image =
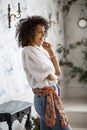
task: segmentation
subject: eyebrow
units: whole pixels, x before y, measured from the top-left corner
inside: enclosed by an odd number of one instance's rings
[[[45,28],[44,30],[42,29],[36,29],[39,31],[45,31]]]

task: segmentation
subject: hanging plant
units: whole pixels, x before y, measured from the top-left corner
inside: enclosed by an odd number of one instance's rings
[[[64,13],[68,13],[70,11],[70,7],[78,0],[70,0],[68,1],[67,1],[65,5],[64,4],[62,10],[63,12]]]
[[[76,3],[75,2],[79,1],[77,0],[69,0],[66,2],[65,3],[62,8],[63,13],[64,13],[68,14],[72,5]],[[87,0],[85,0],[84,5],[87,9]]]
[[[57,53],[58,51],[58,53],[62,53],[63,55],[63,59],[59,59],[61,60],[59,62],[61,66],[67,66],[69,69],[68,75],[72,78],[75,78],[77,74],[79,78],[78,77],[78,81],[83,83],[87,83],[87,39],[85,39],[85,41],[82,40],[75,43],[69,45],[67,50],[65,47],[58,45]],[[70,55],[70,50],[74,49],[78,47],[82,47],[83,45],[85,48],[83,52],[82,50],[83,59],[83,63],[84,67],[79,67],[75,65],[74,64],[71,59],[71,61],[68,60],[68,56]]]

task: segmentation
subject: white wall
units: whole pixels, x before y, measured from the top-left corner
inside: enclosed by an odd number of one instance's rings
[[[28,84],[26,80],[25,74],[22,67],[21,57],[21,53],[22,49],[20,48],[19,50],[17,43],[15,39],[15,26],[19,19],[15,19],[15,21],[12,15],[11,27],[9,30],[8,25],[8,20],[7,16],[8,10],[7,12],[8,4],[10,4],[11,9],[11,13],[13,13],[17,14],[17,3],[20,2],[21,4],[22,17],[26,17],[28,15],[41,15],[48,19],[49,12],[50,13],[52,13],[52,21],[53,21],[57,22],[56,17],[56,12],[59,10],[58,5],[56,0],[49,0],[51,1],[44,0],[44,2],[41,1],[43,0],[39,0],[38,3],[36,0],[32,0],[28,1],[29,0],[14,1],[16,0],[11,1],[9,0],[5,1],[1,0],[0,3],[0,19],[1,17],[0,24],[0,33],[1,37],[0,42],[0,75],[1,73],[0,80],[0,103],[2,103],[8,100],[18,98],[23,96],[28,95],[30,90]],[[55,50],[58,43],[63,43],[64,39],[63,38],[63,23],[61,23],[62,17],[61,11],[60,13],[60,24],[54,24],[52,23],[50,30],[49,28],[49,33],[47,39],[47,41],[51,43],[53,46]],[[61,34],[60,36],[60,32],[61,30]]]
[[[67,46],[72,43],[75,45],[76,42],[82,40],[80,39],[84,38],[82,39],[87,38],[87,27],[84,29],[79,28],[79,26],[77,24],[78,19],[82,16],[81,11],[81,9],[84,9],[84,13],[85,13],[87,19],[87,7],[85,7],[85,0],[78,0],[76,3],[71,6],[69,14],[65,16],[65,21],[64,26],[65,24],[64,28],[65,26],[65,45]],[[84,98],[87,97],[87,85],[82,83],[78,82],[78,77],[77,77],[74,79],[67,78],[67,76],[65,76],[66,78],[67,95],[67,96],[75,98],[84,97]],[[69,60],[72,59],[72,61],[73,61],[75,65],[82,67],[84,67],[84,64],[82,63],[83,61],[82,52],[81,54],[82,48],[83,47],[79,47],[76,49],[71,51],[69,58]],[[83,4],[83,7],[80,5]]]
[[[15,25],[18,21],[20,19],[16,19],[14,20],[13,16],[11,19],[11,27],[9,30],[8,25],[8,15],[7,17],[8,12],[7,8],[9,3],[11,7],[11,13],[13,13],[17,14],[17,4],[19,1],[21,5],[22,17],[24,17],[34,15],[41,15],[48,19],[49,12],[50,13],[52,13],[52,21],[54,21],[58,24],[54,24],[54,22],[52,22],[51,28],[49,29],[49,33],[47,39],[47,41],[51,43],[56,51],[57,44],[62,43],[63,45],[64,41],[63,24],[63,20],[61,8],[62,2],[59,7],[57,0],[37,0],[5,0],[7,1],[0,0],[0,104],[5,102],[9,100],[16,99],[26,100],[26,97],[29,102],[33,102],[33,94],[30,88],[26,79],[26,77],[22,67],[21,54],[22,49],[20,48],[19,50],[17,43],[15,39]],[[1,127],[6,130],[8,129],[6,123],[0,123],[0,127]],[[56,14],[58,10],[59,12],[59,23],[57,23]],[[31,113],[34,114],[34,111]],[[65,95],[64,91],[63,92]],[[20,129],[22,130],[22,128]]]

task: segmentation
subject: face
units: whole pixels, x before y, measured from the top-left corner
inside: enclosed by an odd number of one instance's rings
[[[34,45],[42,45],[44,40],[46,32],[45,34],[45,27],[42,25],[37,25],[36,29],[35,30]]]

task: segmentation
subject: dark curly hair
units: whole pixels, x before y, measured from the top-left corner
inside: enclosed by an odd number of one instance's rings
[[[41,16],[33,16],[31,17],[23,18],[19,20],[18,24],[16,26],[16,35],[15,35],[18,40],[18,44],[20,48],[21,45],[22,47],[27,46],[30,44],[31,46],[32,44],[33,39],[34,41],[34,33],[37,25],[43,25],[45,28],[46,34],[49,27],[49,25],[48,21]]]

